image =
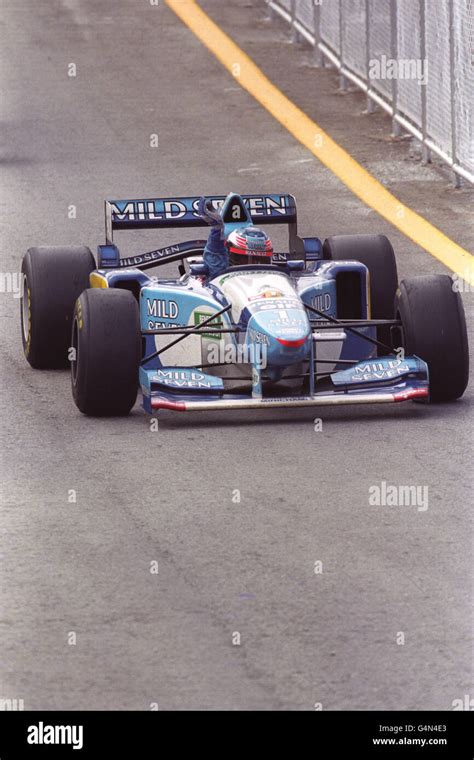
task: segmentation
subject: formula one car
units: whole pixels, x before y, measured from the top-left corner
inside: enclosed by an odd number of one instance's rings
[[[398,283],[396,262],[391,244],[384,235],[340,235],[322,241],[316,237],[298,237],[296,201],[290,194],[240,196],[232,193],[226,198],[217,195],[206,202],[220,211],[226,235],[244,226],[286,224],[290,232],[288,253],[273,253],[270,264],[232,266],[211,280],[202,257],[206,240],[193,240],[122,258],[112,236],[115,230],[198,227],[206,224],[198,214],[199,197],[105,201],[106,243],[98,246],[98,264],[88,248],[30,248],[23,259],[22,337],[25,356],[33,368],[53,368],[71,365],[72,393],[79,410],[88,415],[126,415],[134,407],[140,385],[144,409],[151,414],[161,409],[178,410],[250,409],[416,401],[450,401],[462,396],[468,382],[468,351],[466,325],[461,299],[448,275],[414,277]],[[145,270],[177,261],[178,277],[148,276]]]

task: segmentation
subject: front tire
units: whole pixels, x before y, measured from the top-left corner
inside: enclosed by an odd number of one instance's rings
[[[68,366],[72,319],[75,302],[84,289],[89,287],[89,275],[96,267],[94,258],[89,248],[84,247],[54,248],[29,248],[23,259],[22,266],[21,331],[24,354],[31,366],[37,369],[49,369],[64,368]]]
[[[429,366],[430,400],[436,402],[445,402],[454,400],[462,396],[468,383],[469,367],[469,354],[466,324],[463,306],[460,294],[455,291],[452,279],[447,275],[432,275],[415,277],[402,281],[396,298],[395,309],[402,323],[404,348],[407,355],[416,355],[425,361]]]
[[[87,415],[100,416],[118,416],[127,415],[135,404],[138,386],[138,375],[141,356],[141,338],[138,303],[130,291],[116,289],[89,289],[84,291],[77,301],[74,313],[72,337],[73,357],[71,363],[72,396],[80,411]]]

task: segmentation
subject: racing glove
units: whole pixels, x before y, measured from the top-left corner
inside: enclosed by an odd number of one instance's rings
[[[211,200],[205,197],[199,198],[198,211],[199,216],[205,220],[210,226],[219,228],[222,232],[222,236],[223,238],[224,227],[224,223],[221,215],[220,210],[214,208]]]

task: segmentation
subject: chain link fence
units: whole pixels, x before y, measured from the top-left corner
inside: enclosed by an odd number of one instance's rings
[[[423,158],[430,162],[433,152],[452,168],[455,184],[459,185],[462,179],[474,184],[474,0],[265,0],[272,14],[282,17],[290,26],[294,40],[305,38],[314,48],[315,64],[323,66],[328,63],[339,70],[342,89],[350,82],[367,94],[369,112],[377,105],[391,116],[393,133],[409,132],[423,145]]]

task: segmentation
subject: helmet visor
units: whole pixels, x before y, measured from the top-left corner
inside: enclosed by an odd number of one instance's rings
[[[229,262],[231,266],[247,265],[268,264],[272,264],[272,250],[270,249],[264,252],[262,251],[258,251],[242,248],[237,248],[233,246],[229,246]]]

